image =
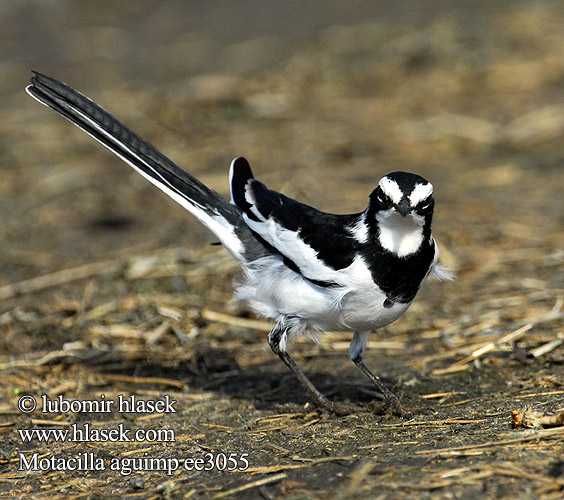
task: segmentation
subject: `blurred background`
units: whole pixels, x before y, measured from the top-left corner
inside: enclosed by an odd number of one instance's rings
[[[453,2],[317,1],[206,1],[131,2],[25,1],[0,3],[0,144],[1,282],[5,284],[77,263],[174,245],[201,245],[210,241],[206,231],[167,198],[80,131],[29,98],[23,91],[32,68],[80,89],[183,167],[223,194],[227,194],[227,170],[233,156],[246,155],[259,178],[273,188],[327,210],[346,212],[362,210],[375,183],[385,172],[400,169],[418,172],[434,182],[438,200],[435,231],[457,268],[476,265],[476,247],[483,249],[493,241],[519,247],[557,238],[563,217],[564,58],[563,5],[557,1],[513,2]]]

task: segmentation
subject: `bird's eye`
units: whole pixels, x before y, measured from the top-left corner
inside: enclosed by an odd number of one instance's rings
[[[377,199],[380,204],[385,205],[389,205],[389,202],[390,204],[388,197],[384,194],[382,193],[377,195]]]
[[[419,210],[424,210],[422,211],[429,209],[431,205],[431,200],[429,200],[424,203],[419,205]]]

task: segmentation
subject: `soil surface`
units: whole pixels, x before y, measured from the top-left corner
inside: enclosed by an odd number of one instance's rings
[[[241,2],[10,2],[1,6],[0,67],[0,498],[256,499],[564,498],[564,427],[513,428],[512,412],[532,408],[547,414],[564,411],[564,103],[564,5],[560,2],[403,2],[392,9],[389,2]],[[231,302],[232,282],[239,272],[235,262],[189,214],[86,135],[24,94],[31,68],[60,79],[85,93],[209,186],[228,197],[227,170],[232,157],[246,155],[259,179],[270,187],[322,209],[342,213],[362,211],[379,177],[393,170],[415,171],[433,182],[436,195],[434,230],[444,263],[457,271],[455,282],[428,282],[407,314],[397,322],[374,333],[365,360],[413,413],[412,419],[385,415],[378,392],[346,357],[350,333],[331,332],[317,342],[299,338],[289,349],[297,362],[328,397],[355,410],[343,418],[313,408],[297,381],[269,350],[265,335],[272,325],[253,316],[244,304]]]

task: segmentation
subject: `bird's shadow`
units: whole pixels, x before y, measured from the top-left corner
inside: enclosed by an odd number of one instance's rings
[[[303,406],[309,401],[306,391],[290,371],[273,355],[273,359],[241,368],[232,352],[226,349],[207,346],[194,354],[189,361],[185,360],[171,366],[169,361],[165,364],[153,359],[136,362],[134,367],[125,359],[122,367],[114,355],[112,363],[107,364],[101,359],[91,358],[85,362],[99,373],[140,377],[157,377],[176,380],[185,384],[187,390],[215,392],[231,398],[251,400],[257,409],[276,411],[277,406],[289,404]],[[372,385],[360,372],[354,377],[337,375],[328,371],[315,369],[307,372],[307,376],[318,389],[333,401],[342,403],[365,404],[372,401],[380,401],[380,396]]]

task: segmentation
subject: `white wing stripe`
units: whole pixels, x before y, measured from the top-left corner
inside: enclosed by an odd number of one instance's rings
[[[355,274],[354,279],[358,279],[356,272],[357,265],[356,260],[346,269],[336,270],[326,265],[320,260],[316,251],[301,239],[298,233],[282,227],[273,220],[269,219],[263,222],[257,222],[244,215],[245,221],[249,227],[275,248],[284,256],[293,261],[298,267],[303,275],[307,278],[322,281],[332,281],[338,284],[343,284],[349,282],[353,274]],[[365,275],[371,280],[370,272]]]

